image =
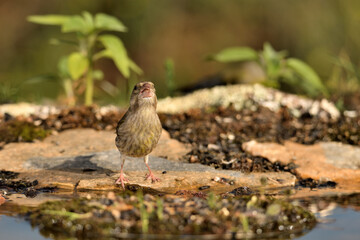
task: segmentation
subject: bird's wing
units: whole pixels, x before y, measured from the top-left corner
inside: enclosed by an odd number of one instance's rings
[[[116,133],[118,136],[118,131],[121,126],[126,120],[128,116],[129,111],[127,111],[119,121],[116,128]]]

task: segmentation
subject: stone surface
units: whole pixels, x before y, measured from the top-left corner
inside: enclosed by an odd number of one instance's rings
[[[360,169],[360,147],[356,147],[337,142],[328,142],[324,143],[320,143],[324,151],[326,158],[326,162],[340,168],[356,169]]]
[[[124,168],[126,174],[131,184],[139,185],[142,187],[150,187],[156,190],[173,193],[181,189],[195,189],[206,184],[210,186],[210,191],[225,191],[239,186],[260,187],[260,178],[266,178],[268,183],[267,188],[290,186],[295,185],[295,177],[288,173],[283,172],[279,173],[259,173],[245,174],[238,171],[221,170],[217,170],[212,167],[199,164],[194,164],[170,161],[166,159],[152,156],[150,156],[149,164],[156,175],[161,178],[160,182],[152,183],[148,180],[143,179],[148,170],[142,158],[128,158],[125,163]],[[77,189],[108,190],[119,189],[119,186],[114,184],[119,174],[120,166],[120,159],[118,151],[113,150],[72,157],[62,157],[48,158],[40,157],[28,159],[24,164],[24,168],[28,169],[28,174],[23,174],[20,176],[30,180],[37,179],[41,185],[56,185],[63,188],[74,188],[77,184]],[[226,178],[234,181],[236,185],[224,185],[213,180],[216,178]]]
[[[191,147],[189,144],[185,144],[171,138],[169,133],[163,129],[161,137],[158,144],[151,154],[155,156],[162,157],[166,158],[173,161],[180,161],[184,160],[181,157],[185,155],[189,152],[191,151]]]
[[[25,171],[23,164],[26,160],[32,157],[44,157],[42,158],[69,156],[75,156],[95,152],[116,149],[114,142],[115,134],[113,131],[98,131],[91,129],[70,129],[62,132],[56,135],[52,135],[48,137],[43,141],[39,141],[31,143],[12,143],[5,145],[3,149],[0,152],[0,169],[5,169],[11,171]],[[153,156],[160,156],[165,157],[171,160],[178,160],[190,150],[189,146],[183,144],[175,140],[170,138],[168,133],[164,129],[157,148],[153,152]]]
[[[360,148],[355,146],[332,142],[324,142],[312,145],[303,145],[291,142],[286,142],[282,145],[274,143],[259,143],[255,141],[250,141],[242,145],[243,149],[251,154],[261,156],[267,158],[272,162],[278,161],[286,164],[293,162],[297,166],[296,170],[302,178],[312,178],[318,180],[333,181],[337,182],[340,186],[352,185],[360,189]]]
[[[118,176],[120,168],[120,156],[114,145],[114,139],[115,135],[113,131],[96,131],[92,129],[72,129],[50,136],[41,142],[27,143],[15,143],[7,144],[0,152],[0,169],[20,172],[19,178],[39,181],[40,186],[57,186],[61,188],[73,190],[77,185],[77,189],[108,190],[121,189],[114,183]],[[148,172],[142,158],[129,158],[125,164],[125,173],[129,179],[131,184],[136,184],[145,187],[149,187],[159,190],[173,193],[180,189],[195,189],[203,185],[209,185],[211,191],[219,191],[224,192],[239,186],[255,187],[260,185],[260,179],[264,177],[268,179],[268,187],[275,187],[292,186],[295,182],[295,177],[288,173],[264,173],[246,174],[236,171],[216,170],[212,167],[199,164],[180,163],[179,159],[190,150],[188,146],[170,138],[168,132],[164,131],[157,147],[150,156],[150,166],[162,181],[154,184],[144,180],[144,175]],[[212,181],[216,177],[222,177],[234,180],[236,184],[230,185]]]
[[[6,200],[0,193],[0,205],[4,204],[6,201]]]
[[[203,89],[184,96],[178,97],[161,99],[158,103],[158,111],[168,113],[177,113],[186,111],[190,109],[199,108],[218,106],[222,106],[227,107],[231,105],[238,109],[255,107],[258,105],[266,107],[273,111],[278,111],[281,107],[286,106],[294,116],[299,116],[304,113],[308,113],[311,115],[318,115],[324,119],[336,120],[340,117],[340,113],[333,103],[323,98],[321,101],[308,99],[297,95],[284,93],[275,89],[267,88],[258,84],[252,85],[238,84],[240,85],[219,86],[209,89]]]

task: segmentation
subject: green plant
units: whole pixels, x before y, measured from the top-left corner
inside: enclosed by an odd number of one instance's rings
[[[17,99],[19,95],[19,90],[14,83],[10,82],[5,82],[1,84],[0,89],[0,104],[7,103],[11,102]]]
[[[287,58],[287,53],[284,51],[275,51],[269,43],[265,43],[262,51],[258,52],[251,48],[247,47],[233,47],[227,48],[214,55],[209,56],[207,60],[211,60],[223,63],[228,63],[249,61],[253,61],[259,64],[264,72],[267,79],[263,83],[265,85],[277,88],[285,87],[290,87],[293,91],[306,94],[312,97],[317,96],[321,94],[327,97],[328,91],[317,74],[307,63],[295,58]]]
[[[157,206],[156,210],[156,214],[159,221],[162,221],[163,219],[163,206],[164,204],[162,199],[160,198],[159,197],[156,201],[156,206]]]
[[[329,91],[330,91],[339,97],[340,99],[344,97],[348,94],[358,92],[360,88],[360,67],[354,63],[349,55],[345,50],[341,50],[338,56],[331,58],[331,62],[335,65],[329,79],[328,84]]]
[[[137,192],[137,196],[139,207],[140,215],[141,225],[142,233],[146,234],[147,232],[148,234],[149,226],[149,215],[146,209],[144,202],[144,196],[141,190]]]
[[[98,13],[94,16],[88,12],[84,11],[81,15],[43,15],[29,16],[28,21],[39,24],[48,25],[56,25],[61,27],[61,33],[75,33],[76,37],[74,41],[54,39],[50,42],[54,44],[62,44],[60,43],[72,44],[76,46],[76,50],[67,56],[60,59],[58,65],[59,78],[62,79],[65,92],[68,98],[74,99],[74,88],[78,88],[82,93],[81,89],[85,89],[85,105],[92,105],[94,88],[94,80],[103,80],[103,71],[94,69],[94,62],[102,58],[109,58],[113,60],[118,69],[126,79],[130,78],[131,72],[138,74],[142,74],[142,70],[128,57],[127,51],[123,43],[119,37],[113,34],[105,33],[109,31],[116,32],[125,32],[128,30],[121,21],[114,17],[103,13]],[[73,105],[76,100],[72,100]]]
[[[164,64],[166,75],[166,84],[169,96],[174,96],[175,84],[174,78],[175,72],[174,62],[173,59],[169,58],[167,58]]]

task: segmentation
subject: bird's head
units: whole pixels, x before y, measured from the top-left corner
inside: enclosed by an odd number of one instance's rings
[[[130,107],[152,106],[156,108],[157,102],[156,91],[153,83],[151,82],[140,82],[135,85],[131,95],[130,102]]]

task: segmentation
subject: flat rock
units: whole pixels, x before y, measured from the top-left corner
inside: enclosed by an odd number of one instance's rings
[[[301,178],[312,178],[318,180],[333,181],[337,182],[340,186],[345,186],[350,185],[356,188],[360,189],[360,148],[358,147],[335,142],[323,142],[312,145],[304,145],[287,141],[283,145],[275,143],[259,143],[255,141],[251,141],[242,144],[243,149],[253,155],[261,156],[266,158],[273,162],[280,162],[284,164],[293,163],[297,166],[296,170]]]
[[[161,157],[150,156],[149,164],[156,175],[161,178],[160,182],[152,183],[148,180],[143,179],[148,170],[142,158],[128,158],[125,163],[124,168],[127,177],[132,185],[138,185],[142,187],[149,187],[163,192],[173,193],[181,189],[193,189],[205,185],[210,186],[210,190],[217,191],[225,191],[239,186],[256,187],[260,187],[260,178],[266,178],[268,183],[267,188],[290,186],[295,184],[295,177],[289,173],[284,172],[274,173],[258,173],[246,174],[238,171],[218,170],[211,167],[199,164],[194,164],[170,161]],[[60,157],[48,158],[42,157],[30,158],[22,166],[28,170],[19,177],[22,177],[31,180],[37,179],[41,185],[54,185],[64,188],[74,188],[76,184],[77,189],[86,190],[110,190],[119,189],[115,182],[119,174],[120,166],[120,159],[119,152],[115,150],[106,151],[72,157]],[[226,185],[213,180],[217,178],[226,178],[234,181],[235,185]]]
[[[39,157],[48,158],[53,157],[74,156],[96,152],[116,149],[114,141],[115,137],[114,131],[98,131],[91,129],[72,129],[61,132],[58,134],[49,136],[45,140],[28,143],[14,143],[6,144],[2,150],[0,150],[0,169],[4,169],[19,172],[28,171],[23,167],[23,163],[28,159],[32,157]],[[159,156],[167,158],[170,160],[178,161],[184,155],[191,150],[189,146],[181,143],[174,139],[170,138],[169,134],[164,129],[159,142],[152,154],[155,156]]]

